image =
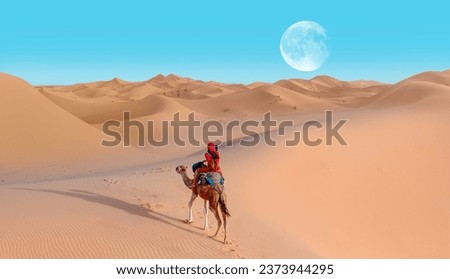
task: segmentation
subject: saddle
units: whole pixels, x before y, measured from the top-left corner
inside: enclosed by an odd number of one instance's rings
[[[224,186],[224,182],[223,177],[219,174],[221,173],[213,172],[208,172],[206,173],[199,173],[197,177],[197,184],[202,186],[206,185],[214,187],[214,185],[219,184],[221,184],[221,186]]]
[[[204,186],[205,185],[209,185],[209,184],[206,178],[207,177],[206,173],[199,173],[197,176],[196,180],[198,185]]]

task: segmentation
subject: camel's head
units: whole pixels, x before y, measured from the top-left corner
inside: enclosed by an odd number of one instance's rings
[[[179,165],[181,166],[176,167],[176,172],[180,174],[183,172],[186,172],[187,168],[187,166]]]

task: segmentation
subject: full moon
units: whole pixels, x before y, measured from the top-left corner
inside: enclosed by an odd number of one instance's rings
[[[315,71],[321,67],[329,55],[329,54],[326,44],[327,36],[324,28],[315,22],[311,21],[300,21],[290,26],[284,33],[280,42],[280,51],[282,56],[286,63],[295,69],[306,72]]]

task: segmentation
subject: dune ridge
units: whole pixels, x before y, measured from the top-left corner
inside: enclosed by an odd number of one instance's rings
[[[51,171],[56,175],[66,175],[70,168],[80,168],[79,172],[96,171],[109,167],[120,166],[115,163],[110,163],[120,157],[123,162],[129,162],[125,165],[142,163],[148,159],[148,155],[132,148],[126,150],[120,147],[113,149],[100,148],[104,135],[97,129],[89,125],[51,102],[26,82],[16,77],[0,73],[1,96],[0,109],[1,126],[3,131],[0,141],[0,150],[2,157],[0,164],[2,177],[20,174],[17,178],[25,177],[27,173],[30,177],[39,176],[40,168],[48,170],[44,176],[52,177]],[[96,162],[89,166],[83,167],[85,160],[92,154],[96,154]],[[59,166],[59,170],[53,170],[54,166]]]

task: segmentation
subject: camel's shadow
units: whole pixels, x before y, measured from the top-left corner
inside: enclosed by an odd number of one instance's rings
[[[144,207],[139,205],[130,203],[125,201],[95,193],[87,191],[74,189],[74,190],[67,191],[44,189],[16,188],[11,189],[18,190],[40,192],[45,193],[49,193],[83,200],[89,202],[99,204],[121,210],[126,212],[129,214],[138,216],[150,219],[176,228],[183,231],[199,236],[204,237],[209,237],[202,233],[188,229],[184,226],[180,226],[172,222],[167,221],[169,220],[185,224],[183,220],[175,218],[175,217],[155,212]]]

